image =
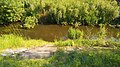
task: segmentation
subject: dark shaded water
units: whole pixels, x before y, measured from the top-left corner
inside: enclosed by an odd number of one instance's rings
[[[67,34],[67,32],[70,26],[55,25],[50,24],[52,25],[42,25],[40,24],[35,26],[35,28],[31,29],[22,29],[20,28],[18,23],[14,23],[16,24],[11,24],[7,26],[1,26],[0,29],[0,34],[7,34],[12,33],[21,35],[25,37],[28,37],[34,39],[42,39],[48,41],[53,41],[55,39],[65,38],[65,37]],[[79,29],[83,31],[84,31],[84,37],[88,38],[90,37],[94,37],[97,33],[99,31],[99,27],[87,26],[80,26]],[[120,38],[120,28],[115,28],[107,27],[107,37],[111,37]]]

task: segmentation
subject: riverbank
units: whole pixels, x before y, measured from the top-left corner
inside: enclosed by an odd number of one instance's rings
[[[23,37],[11,34],[7,35],[4,35],[0,36],[0,52],[3,50],[8,49],[12,49],[23,48],[27,48],[31,47],[40,46],[47,44],[51,44],[53,42],[47,42],[42,40],[28,39],[27,39]]]
[[[28,67],[26,66],[31,67],[65,67],[63,66],[72,67],[87,66],[91,67],[95,66],[96,67],[100,66],[101,67],[107,67],[105,66],[114,67],[119,67],[120,63],[120,41],[115,41],[110,40],[109,44],[112,44],[108,46],[104,46],[101,42],[101,44],[96,42],[95,40],[91,40],[77,39],[74,40],[70,39],[63,41],[62,40],[53,42],[49,42],[41,40],[27,39],[23,38],[23,37],[11,34],[9,35],[4,35],[0,36],[0,53],[8,50],[9,49],[8,53],[9,52],[12,50],[15,51],[22,51],[18,48],[23,48],[28,49],[24,51],[14,55],[13,57],[7,56],[3,56],[5,57],[0,56],[0,67]],[[55,52],[54,50],[53,53],[49,53],[53,51],[49,51],[55,48]],[[25,59],[22,59],[18,58],[21,56]],[[39,54],[35,53],[36,50]],[[94,45],[95,42],[98,45]],[[47,52],[42,52],[45,50]],[[41,58],[41,56],[42,56],[44,57]],[[23,54],[25,55],[23,56],[22,56]],[[26,53],[27,56],[25,56]],[[99,39],[98,42],[100,41]],[[48,48],[48,53],[47,51]],[[50,56],[47,55],[49,54]],[[57,47],[57,51],[56,49]],[[33,50],[33,54],[32,52]],[[45,54],[45,58],[44,56]],[[39,55],[40,57],[38,57]],[[104,40],[103,41],[104,43]],[[48,46],[45,46],[46,45]]]
[[[16,35],[11,34],[7,35],[4,35],[0,36],[0,51],[6,49],[8,49],[11,48],[9,49],[22,48],[22,47],[27,48],[31,47],[42,46],[48,44],[52,44],[56,46],[77,46],[75,47],[80,46],[91,46],[92,48],[92,46],[107,47],[118,47],[119,49],[120,45],[120,39],[113,39],[115,38],[105,39],[96,38],[90,39],[83,39],[85,38],[79,39],[81,38],[75,39],[71,39],[63,40],[65,39],[61,40],[56,40],[53,42],[49,42],[42,40],[38,39],[40,40],[30,39],[29,39]]]

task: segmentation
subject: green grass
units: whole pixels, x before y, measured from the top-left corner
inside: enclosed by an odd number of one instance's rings
[[[94,39],[90,38],[91,37],[85,38],[84,37],[84,32],[77,29],[72,28],[71,27],[68,31],[67,37],[68,39],[64,41],[60,40],[59,41],[55,41],[55,45],[60,46],[90,46],[94,47],[92,46],[105,47],[118,47],[119,49],[120,45],[120,38],[118,39],[112,38],[114,37],[108,38],[107,39],[107,34],[106,29],[104,25],[101,25],[100,28],[99,32],[96,33],[98,34],[93,36],[97,38]]]
[[[90,49],[86,50],[78,51],[66,52],[62,50],[57,51],[53,56],[47,59],[27,59],[21,60],[13,58],[6,58],[8,57],[4,58],[0,57],[0,67],[119,67],[120,65],[120,51],[119,49],[107,50],[103,50],[93,49],[91,50]]]
[[[58,46],[73,46],[80,47],[85,46],[94,47],[98,46],[96,47],[110,47],[114,48],[115,47],[119,48],[120,46],[120,38],[116,43],[115,41],[111,39],[106,40],[102,39],[104,40],[96,39],[97,40],[86,39],[77,39],[73,40],[70,39],[63,41],[62,40],[58,41],[55,42],[55,45]]]
[[[49,62],[50,62],[49,66],[54,67],[108,67],[106,66],[111,67],[119,67],[120,65],[120,56],[119,52],[120,52],[119,50],[115,51],[116,50],[111,51],[113,50],[84,50],[86,51],[82,50],[84,51],[74,51],[67,53],[63,51],[59,51],[51,58]]]
[[[1,58],[0,61],[0,67],[42,67],[43,64],[49,62],[47,60],[43,59],[39,59],[33,60],[35,59],[27,60],[29,59],[21,60],[8,58]]]
[[[11,34],[7,35],[4,35],[0,36],[0,51],[7,49],[11,48],[9,49],[23,48],[35,47],[40,46],[47,44],[51,44],[51,42],[48,42],[41,40],[27,39],[23,38],[23,37]]]

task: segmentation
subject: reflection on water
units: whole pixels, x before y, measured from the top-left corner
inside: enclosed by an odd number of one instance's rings
[[[0,27],[0,34],[7,34],[12,33],[21,35],[27,37],[34,39],[42,39],[48,41],[53,41],[55,39],[65,38],[65,37],[70,26],[55,25],[51,24],[52,25],[42,25],[40,24],[35,26],[35,28],[31,29],[22,29],[20,28],[18,23],[14,23],[16,24],[11,24],[8,26],[6,26]],[[99,27],[87,26],[80,26],[79,29],[83,31],[84,31],[84,37],[87,38],[92,37],[93,39],[97,38],[94,36],[96,36],[98,31],[99,31]],[[108,38],[111,37],[119,38],[120,37],[119,33],[120,35],[120,28],[115,28],[107,27],[107,36]]]

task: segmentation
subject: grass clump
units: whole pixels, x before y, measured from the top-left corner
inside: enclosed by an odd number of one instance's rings
[[[56,46],[74,46],[74,41],[69,39],[65,41],[63,41],[61,40],[55,43]]]
[[[83,36],[83,31],[81,31],[78,29],[74,29],[71,27],[70,29],[69,27],[68,34],[69,35],[67,35],[69,39],[76,39],[81,38],[82,40]]]

